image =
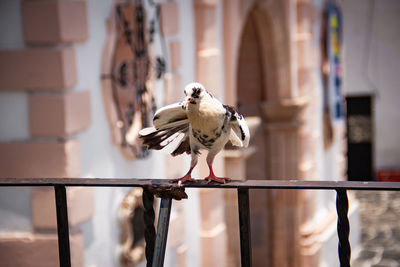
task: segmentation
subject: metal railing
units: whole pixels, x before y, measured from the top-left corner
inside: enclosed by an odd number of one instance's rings
[[[348,217],[348,203],[347,190],[371,190],[400,191],[400,182],[359,182],[337,181],[310,181],[288,180],[234,180],[225,184],[209,184],[204,181],[199,181],[181,186],[176,185],[165,179],[127,179],[87,178],[0,178],[0,186],[32,186],[36,187],[51,186],[55,188],[59,253],[60,267],[71,267],[70,254],[66,187],[80,186],[89,187],[143,187],[143,198],[145,227],[146,253],[147,266],[163,266],[168,232],[172,200],[186,198],[185,188],[200,188],[237,189],[238,195],[239,228],[240,234],[241,266],[251,266],[251,246],[250,223],[249,189],[298,189],[321,190],[331,190],[336,191],[336,207],[338,218],[337,228],[338,238],[338,254],[341,267],[350,266],[351,247],[349,241],[349,235],[350,227]],[[154,228],[155,215],[153,205],[155,195],[161,198],[157,227],[157,232]]]

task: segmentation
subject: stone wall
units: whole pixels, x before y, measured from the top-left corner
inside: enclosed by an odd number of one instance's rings
[[[80,177],[80,142],[75,136],[88,128],[91,122],[90,95],[88,89],[72,90],[78,80],[74,43],[84,42],[88,38],[87,21],[87,7],[85,1],[20,1],[21,21],[24,44],[22,48],[10,48],[0,50],[0,92],[20,92],[26,95],[28,100],[29,138],[6,139],[0,143],[0,177]],[[0,234],[0,261],[8,266],[49,266],[58,261],[54,189],[34,188],[31,193],[32,217],[32,232]],[[94,209],[93,190],[86,188],[72,188],[68,190],[69,216],[69,225],[73,228],[92,217]],[[83,266],[83,236],[81,232],[74,232],[71,236],[72,263],[76,266]],[[22,257],[17,255],[27,255]]]

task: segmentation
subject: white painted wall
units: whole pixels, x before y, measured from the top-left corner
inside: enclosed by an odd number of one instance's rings
[[[346,73],[345,81],[347,91],[349,95],[366,93],[375,95],[374,116],[375,152],[374,163],[376,171],[382,168],[400,168],[400,155],[399,128],[400,124],[399,107],[400,92],[399,88],[400,82],[400,29],[399,25],[400,1],[396,0],[387,0],[383,1],[373,0],[354,0],[350,1],[343,1],[344,23],[344,42],[346,53],[345,67]]]
[[[0,141],[21,140],[29,138],[29,120],[27,106],[28,100],[26,92],[2,91],[0,94]],[[25,47],[22,32],[22,26],[20,6],[20,1],[4,0],[0,2],[0,49],[4,50],[8,49],[23,48]]]
[[[23,140],[29,138],[28,98],[27,93],[23,92],[2,91],[0,94],[0,141]],[[30,200],[31,188],[8,188],[0,187],[0,232],[11,231],[22,231],[31,230],[31,209]],[[0,3],[0,49],[24,48],[24,43],[22,32],[22,27],[20,11],[20,2],[12,0],[2,0]]]
[[[315,102],[316,108],[314,114],[314,130],[313,134],[317,136],[316,140],[317,144],[317,151],[314,156],[316,164],[316,175],[315,180],[335,180],[333,181],[343,180],[343,169],[340,167],[347,163],[343,161],[343,140],[345,124],[345,120],[342,119],[338,120],[333,119],[334,139],[332,144],[328,149],[324,149],[323,136],[323,88],[321,68],[319,64],[320,60],[320,49],[322,17],[322,12],[325,2],[324,0],[313,1],[319,12],[313,27],[314,37],[313,41],[314,51],[316,51],[317,63],[314,70],[316,74],[314,78],[314,91],[315,99],[311,99]],[[329,267],[338,266],[338,257],[337,250],[338,240],[336,230],[336,220],[328,226],[328,228],[319,237],[322,244],[319,257],[319,266],[324,267]],[[333,191],[320,190],[311,192],[315,197],[314,203],[316,212],[313,221],[317,224],[325,219],[330,213],[335,212],[335,208],[336,193]],[[349,217],[351,225],[350,240],[353,248],[359,244],[360,240],[360,234],[358,204],[353,200],[350,208]],[[347,88],[346,86],[342,89],[346,92]]]
[[[316,136],[316,143],[317,150],[314,156],[316,167],[315,177],[312,179],[319,180],[341,180],[342,178],[341,168],[338,164],[338,158],[341,154],[341,144],[343,141],[343,137],[338,134],[345,124],[344,120],[333,120],[334,134],[334,139],[332,145],[327,149],[324,148],[323,135],[323,90],[322,75],[320,65],[320,55],[318,52],[320,50],[322,15],[321,13],[323,9],[325,1],[321,0],[319,1],[315,1],[314,4],[321,15],[317,17],[312,29],[314,34],[313,39],[313,47],[316,52],[316,63],[314,69],[316,75],[314,75],[314,93],[315,98],[310,101],[314,101],[315,109],[314,113],[310,114],[313,118],[314,129],[312,134]],[[334,208],[334,194],[326,191],[315,192],[319,200],[315,202],[316,207],[320,212],[315,216],[319,217],[323,217],[330,209]]]

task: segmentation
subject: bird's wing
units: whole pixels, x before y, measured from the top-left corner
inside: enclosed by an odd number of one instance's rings
[[[190,153],[189,133],[189,122],[185,111],[179,103],[172,104],[157,110],[153,118],[154,127],[143,128],[139,133],[140,138],[143,140],[143,144],[147,146],[148,149],[162,150],[166,151],[174,156],[184,153]]]
[[[231,113],[231,118],[229,122],[229,124],[231,127],[231,131],[229,139],[234,146],[247,147],[249,143],[250,137],[250,132],[246,122],[243,116],[237,112],[234,108],[230,106],[224,105],[225,109],[230,113]]]
[[[166,106],[157,110],[153,118],[153,124],[155,128],[159,130],[173,127],[188,123],[188,118],[185,110],[182,104],[183,103],[175,103]]]

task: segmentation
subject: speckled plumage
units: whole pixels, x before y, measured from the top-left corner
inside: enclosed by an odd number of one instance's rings
[[[223,104],[215,98],[199,83],[190,83],[185,88],[185,101],[169,105],[158,110],[155,114],[153,120],[154,127],[142,129],[139,133],[145,145],[150,149],[171,149],[171,154],[174,156],[184,153],[190,153],[192,158],[191,167],[187,175],[177,180],[182,181],[192,181],[191,172],[196,164],[200,150],[208,150],[207,161],[210,168],[210,176],[205,179],[220,182],[224,182],[228,178],[220,178],[215,176],[212,170],[212,163],[216,154],[221,151],[228,141],[237,146],[247,147],[248,145],[250,136],[248,127],[242,115],[236,112],[234,108]]]

